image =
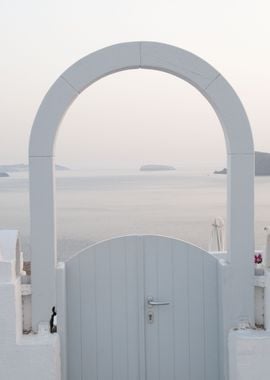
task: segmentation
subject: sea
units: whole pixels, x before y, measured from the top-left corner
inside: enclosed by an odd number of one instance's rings
[[[190,242],[207,250],[209,246],[212,224],[215,217],[222,217],[226,222],[226,175],[214,175],[210,170],[188,170],[179,169],[172,171],[143,172],[137,169],[115,169],[103,170],[74,170],[57,172],[56,183],[56,209],[58,260],[65,260],[78,251],[96,242],[113,237],[129,234],[156,234],[174,237]],[[16,229],[20,232],[21,245],[25,260],[31,260],[31,253],[29,241],[30,227],[29,204],[29,188],[28,173],[11,173],[9,178],[0,178],[0,229]],[[255,227],[256,249],[263,249],[266,237],[264,227],[270,224],[270,177],[255,177]]]

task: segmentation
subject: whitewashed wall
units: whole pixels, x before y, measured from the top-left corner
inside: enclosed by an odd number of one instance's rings
[[[20,269],[21,267],[17,231],[0,231],[0,380],[16,380],[20,379],[35,380],[60,380],[61,376],[60,347],[58,334],[49,334],[47,326],[41,327],[38,334],[22,335],[22,299],[20,275]]]
[[[230,380],[270,380],[270,364],[269,360],[270,356],[270,333],[263,330],[245,330],[231,331],[229,335],[229,352]]]

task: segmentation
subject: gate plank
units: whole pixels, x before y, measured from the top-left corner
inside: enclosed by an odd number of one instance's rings
[[[128,360],[128,380],[145,380],[145,358],[144,347],[145,343],[144,334],[144,287],[143,276],[144,272],[143,263],[143,256],[142,241],[140,237],[135,236],[131,236],[125,239],[126,259],[127,287],[128,291],[127,296],[127,334],[128,348],[127,346]]]
[[[154,323],[151,324],[147,322],[147,314],[145,317],[145,330],[146,338],[145,336],[146,354],[146,380],[159,380],[159,338],[158,329],[159,319],[158,312],[154,306],[152,310],[154,314]],[[158,246],[157,237],[153,236],[145,236],[143,239],[144,249],[145,279],[144,277],[145,285],[145,301],[148,296],[156,297],[158,293],[158,280],[157,276],[158,270],[157,249]],[[149,308],[145,307],[145,313],[146,315]]]
[[[190,380],[210,380],[205,378],[204,354],[205,346],[205,341],[204,328],[205,324],[204,317],[204,300],[205,302],[203,285],[204,281],[203,276],[203,252],[197,247],[190,245],[188,247],[188,275],[189,279],[188,283],[189,291],[188,289],[189,297],[189,330],[190,352]]]
[[[207,254],[203,254],[204,258],[204,295],[205,293],[204,301],[205,341],[205,378],[208,380],[214,380],[219,379],[219,347],[218,343],[219,335],[219,326],[218,297],[217,260],[213,257]]]
[[[159,316],[158,323],[159,345],[159,373],[160,379],[174,380],[174,343],[173,345],[174,338],[173,323],[174,307],[173,292],[174,294],[173,285],[173,279],[172,272],[173,274],[172,261],[172,240],[164,237],[157,237],[157,250],[158,270],[157,274],[158,282],[158,289],[157,298],[160,300],[170,301],[170,305],[159,306],[155,308]]]
[[[112,333],[111,292],[110,290],[111,286],[111,273],[109,251],[109,242],[103,242],[102,244],[96,245],[96,288],[97,310],[96,309],[97,317],[97,357],[98,379],[105,380],[112,380],[113,367],[112,356]]]
[[[81,322],[83,327],[82,340],[82,380],[97,379],[97,344],[96,346],[97,338],[96,301],[96,254],[95,246],[90,248],[85,252],[80,255],[80,271],[81,293]]]
[[[67,317],[68,315],[67,342],[68,346],[67,353],[67,357],[68,379],[71,380],[77,379],[80,380],[82,379],[82,373],[81,330],[81,314],[80,281],[80,277],[79,256],[74,256],[67,264],[67,291],[68,295],[67,300]]]
[[[188,248],[186,243],[175,240],[172,241],[173,262],[173,273],[174,295],[174,323],[173,321],[174,329],[174,356],[175,380],[179,380],[177,374],[181,374],[181,380],[189,380],[189,308],[188,285]]]
[[[110,251],[109,255],[111,276],[111,296],[112,340],[112,350],[113,372],[112,379],[116,379],[123,380],[128,379],[128,369],[127,367],[128,361],[127,348],[128,350],[127,337],[128,336],[127,329],[128,329],[127,322],[126,308],[127,304],[127,283],[126,262],[125,239],[114,239],[110,241]]]

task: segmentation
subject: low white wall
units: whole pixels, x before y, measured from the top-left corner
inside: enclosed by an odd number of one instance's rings
[[[229,335],[229,356],[230,380],[270,380],[270,333],[263,330],[238,330],[236,331],[231,331]]]
[[[59,348],[59,340],[57,334],[49,334],[42,336],[39,334],[26,336],[20,337],[17,342],[5,342],[5,344],[0,343],[0,379],[7,380],[60,380],[61,376]]]
[[[22,299],[19,257],[17,250],[18,250],[18,237],[16,231],[0,231],[0,380],[60,380],[61,376],[60,344],[58,334],[50,334],[48,330],[48,323],[41,327],[38,334],[22,335],[23,326],[22,321]]]

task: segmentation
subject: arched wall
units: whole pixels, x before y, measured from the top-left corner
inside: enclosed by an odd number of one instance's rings
[[[253,267],[252,258],[254,250],[254,150],[251,129],[244,109],[237,95],[227,81],[209,64],[191,53],[176,47],[160,43],[150,42],[131,42],[114,45],[90,54],[69,67],[54,83],[44,98],[37,113],[31,133],[29,150],[30,182],[31,246],[32,253],[33,325],[35,330],[39,322],[49,320],[51,308],[55,304],[56,290],[56,251],[54,161],[54,144],[58,128],[64,115],[72,103],[82,91],[100,78],[119,71],[138,68],[159,70],[176,76],[188,82],[199,90],[209,101],[220,120],[226,141],[228,170],[227,193],[228,222],[227,227],[227,243],[230,262],[231,306],[233,311],[231,319],[234,323],[243,318],[253,322]]]

